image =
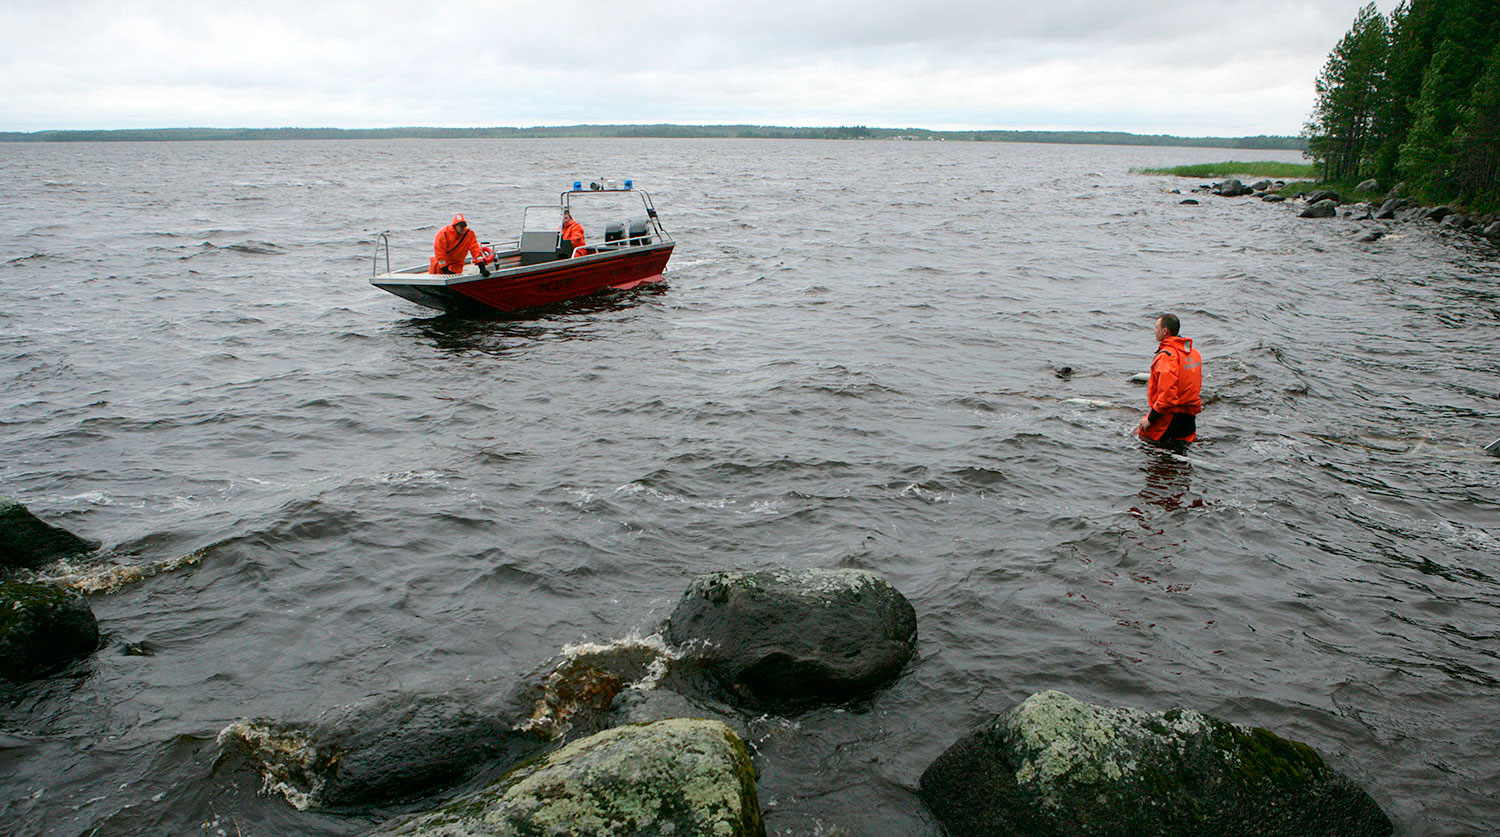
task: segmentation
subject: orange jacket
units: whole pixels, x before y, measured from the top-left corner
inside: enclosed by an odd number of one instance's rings
[[[1168,336],[1161,343],[1153,359],[1148,387],[1148,404],[1152,412],[1164,414],[1175,413],[1197,414],[1202,411],[1201,392],[1201,355],[1193,348],[1191,340],[1177,336]]]
[[[578,222],[570,217],[564,220],[561,230],[562,238],[568,242],[575,251],[577,248],[585,246],[585,236],[583,228]]]
[[[1196,440],[1196,422],[1193,417],[1201,411],[1201,356],[1192,346],[1191,340],[1175,336],[1168,336],[1161,343],[1153,359],[1148,388],[1148,404],[1151,411],[1146,418],[1147,426],[1140,430],[1140,436],[1158,442],[1168,436],[1175,440],[1190,442]]]
[[[450,224],[439,231],[434,238],[434,254],[429,261],[429,273],[462,273],[466,254],[472,257],[477,262],[482,260],[482,253],[475,234],[472,229],[466,229],[461,235],[454,224]]]

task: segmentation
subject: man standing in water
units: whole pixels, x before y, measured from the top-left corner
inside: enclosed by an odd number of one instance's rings
[[[488,275],[488,271],[484,263],[484,257],[474,232],[468,228],[465,217],[461,214],[455,214],[451,223],[436,234],[434,241],[434,253],[429,262],[429,274],[460,274],[464,271],[465,256],[471,256],[483,275]]]
[[[1201,410],[1201,356],[1192,345],[1192,341],[1178,336],[1180,321],[1174,314],[1164,313],[1155,320],[1155,335],[1159,345],[1152,362],[1148,388],[1149,413],[1140,419],[1137,432],[1142,438],[1153,441],[1173,441],[1190,442],[1196,439],[1196,416]]]

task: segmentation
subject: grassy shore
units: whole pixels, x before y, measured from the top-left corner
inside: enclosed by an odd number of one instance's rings
[[[1163,168],[1132,168],[1129,173],[1149,175],[1166,175],[1199,178],[1209,178],[1239,176],[1275,177],[1280,178],[1313,178],[1317,176],[1313,164],[1266,161],[1244,162],[1230,161],[1217,163],[1187,165]]]

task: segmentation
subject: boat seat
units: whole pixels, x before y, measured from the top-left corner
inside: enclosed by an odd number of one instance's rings
[[[560,231],[532,230],[523,232],[519,242],[520,262],[523,266],[556,260],[561,242]]]

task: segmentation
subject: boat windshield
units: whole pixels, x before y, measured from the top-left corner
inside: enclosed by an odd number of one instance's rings
[[[523,232],[542,231],[555,232],[560,229],[562,221],[561,210],[559,206],[553,205],[551,206],[531,206],[526,208],[523,219]]]

